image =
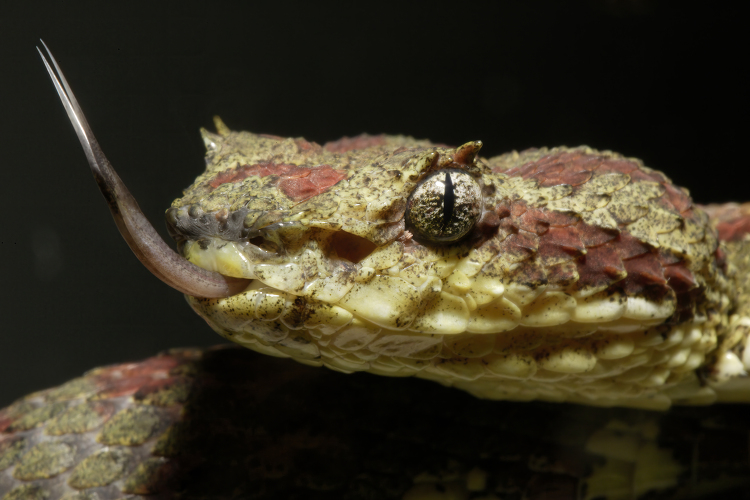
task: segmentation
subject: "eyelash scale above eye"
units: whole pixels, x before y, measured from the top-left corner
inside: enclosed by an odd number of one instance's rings
[[[481,187],[474,178],[463,170],[447,169],[432,173],[422,181],[412,193],[407,203],[406,220],[407,226],[417,238],[436,243],[449,243],[458,241],[468,234],[480,217],[482,202]]]

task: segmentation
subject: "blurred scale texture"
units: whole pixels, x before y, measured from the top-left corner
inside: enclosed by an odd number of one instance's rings
[[[750,461],[748,455],[749,406],[678,407],[663,413],[619,408],[611,409],[562,404],[485,401],[417,379],[388,379],[361,374],[347,376],[257,354],[241,348],[220,347],[206,350],[172,350],[144,361],[95,369],[57,388],[33,393],[0,411],[0,499],[29,499],[104,500],[120,498],[257,499],[515,499],[750,498]]]

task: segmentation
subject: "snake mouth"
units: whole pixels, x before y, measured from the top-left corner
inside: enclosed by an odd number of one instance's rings
[[[367,259],[382,248],[362,237],[346,232],[307,227],[300,223],[276,223],[257,231],[253,236],[235,240],[228,240],[221,237],[206,235],[189,237],[179,229],[189,225],[184,216],[171,217],[168,213],[170,231],[178,242],[178,249],[185,259],[200,268],[229,277],[259,281],[264,286],[292,295],[314,297],[324,302],[335,303],[347,293],[354,283],[365,281],[375,273]]]
[[[157,277],[174,289],[193,296],[212,298],[227,297],[243,291],[249,285],[249,281],[219,274],[201,269],[180,256],[165,243],[142,212],[137,203],[104,154],[95,137],[69,85],[52,54],[42,40],[44,47],[55,69],[53,70],[44,54],[37,48],[84,150],[92,172],[107,203],[120,233],[140,261]]]

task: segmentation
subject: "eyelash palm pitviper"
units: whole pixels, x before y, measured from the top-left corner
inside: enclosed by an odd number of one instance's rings
[[[747,409],[744,405],[682,406],[746,400],[746,247],[747,216],[744,206],[695,207],[686,192],[634,159],[581,147],[533,150],[482,160],[477,140],[453,149],[403,137],[365,136],[319,145],[296,139],[231,132],[217,119],[217,133],[203,132],[208,169],[166,213],[182,259],[159,240],[102,153],[53,57],[60,81],[50,71],[121,232],[139,258],[160,278],[188,295],[188,302],[218,333],[253,350],[343,372],[368,371],[387,376],[413,375],[462,389],[485,400],[410,378],[345,377],[229,348],[171,351],[145,361],[96,369],[67,384],[23,398],[0,412],[0,490],[6,498],[115,498],[151,494],[161,498],[550,498],[674,498],[748,491]],[[542,400],[523,404],[495,400]]]

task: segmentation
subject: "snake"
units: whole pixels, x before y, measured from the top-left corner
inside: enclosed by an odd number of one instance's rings
[[[45,45],[49,59],[39,50],[118,227],[133,252],[155,276],[184,294],[190,307],[221,336],[244,348],[174,349],[143,361],[98,368],[62,386],[28,395],[0,412],[0,499],[221,498],[381,498],[434,499],[566,498],[591,499],[747,497],[750,475],[748,442],[750,386],[750,299],[750,204],[698,205],[665,175],[634,158],[583,146],[530,149],[482,159],[480,140],[453,147],[404,136],[362,135],[319,145],[302,139],[232,131],[217,117],[214,133],[201,128],[207,168],[166,212],[167,227],[177,246],[176,252],[159,237],[101,150],[59,66]]]

